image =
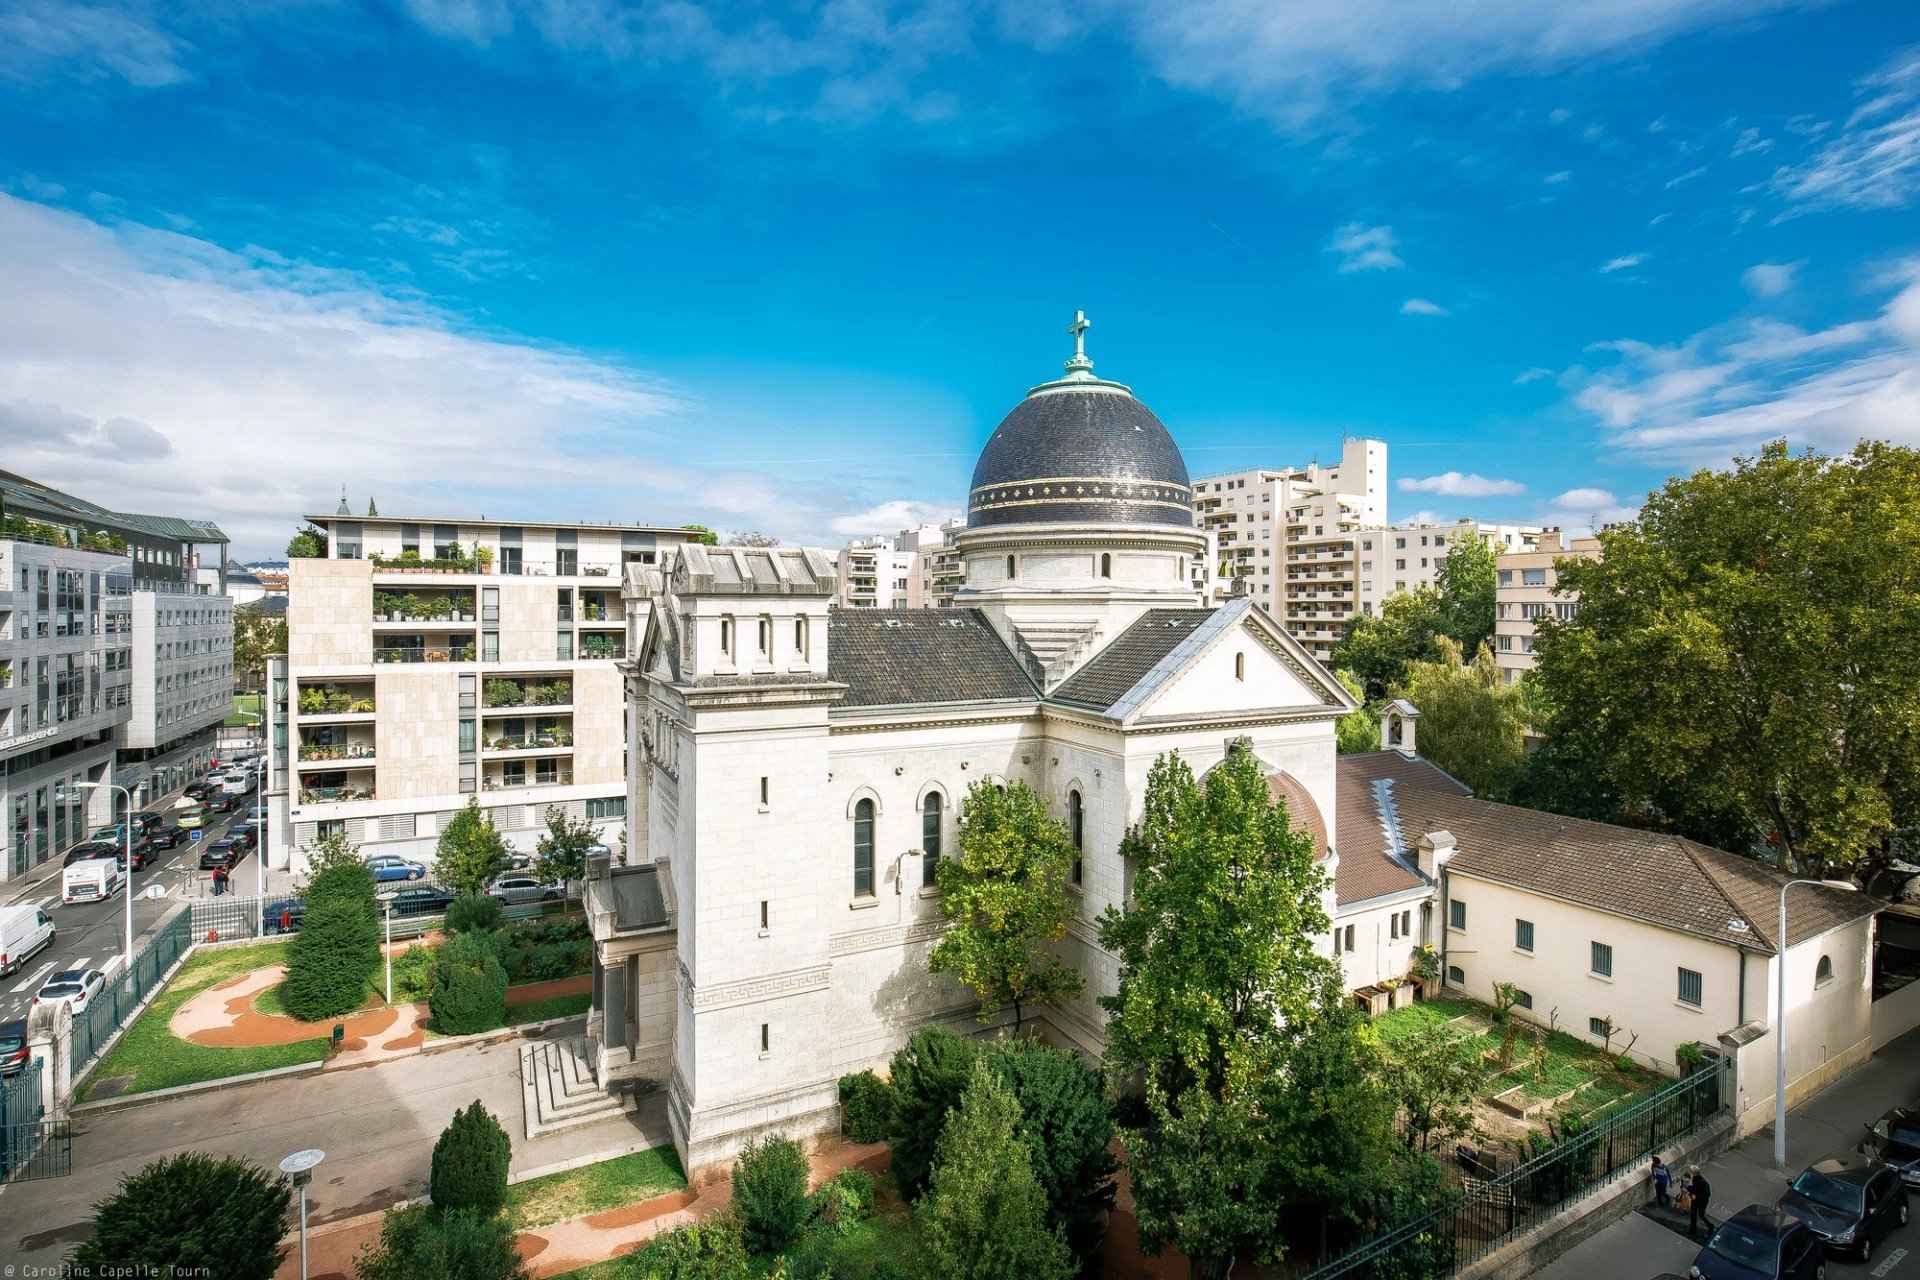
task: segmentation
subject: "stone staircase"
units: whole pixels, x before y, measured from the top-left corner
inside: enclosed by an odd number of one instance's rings
[[[536,1040],[521,1046],[521,1072],[526,1130],[529,1139],[607,1120],[635,1110],[638,1104],[631,1092],[609,1093],[598,1087],[588,1060],[588,1047],[583,1036]]]
[[[1030,622],[1014,626],[1022,653],[1047,691],[1066,678],[1098,637],[1100,629],[1098,623],[1050,623]]]

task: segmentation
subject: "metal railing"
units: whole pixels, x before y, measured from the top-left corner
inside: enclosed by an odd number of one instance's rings
[[[541,778],[536,775],[516,781],[510,781],[502,777],[491,776],[483,779],[483,790],[489,791],[529,789],[572,785],[573,779],[571,771],[563,770],[551,778]]]
[[[72,1078],[77,1080],[105,1044],[160,981],[193,941],[190,911],[180,911],[170,916],[147,944],[138,951],[126,972],[113,976],[73,1022]]]
[[[376,647],[372,652],[373,661],[377,664],[400,663],[439,663],[476,661],[476,648],[472,645],[451,647]]]
[[[1435,1209],[1386,1230],[1346,1254],[1308,1273],[1302,1280],[1384,1280],[1415,1276],[1428,1280],[1447,1280],[1519,1235],[1545,1222],[1578,1196],[1627,1176],[1645,1176],[1647,1156],[1703,1127],[1723,1111],[1729,1094],[1724,1077],[1732,1064],[1716,1059],[1710,1065],[1601,1121],[1592,1128],[1487,1181],[1472,1180]]]

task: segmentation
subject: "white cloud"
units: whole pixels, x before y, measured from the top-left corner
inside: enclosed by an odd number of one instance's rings
[[[1920,193],[1920,44],[1899,53],[1857,86],[1863,100],[1838,134],[1804,162],[1775,170],[1770,189],[1794,205],[1807,208],[1849,208],[1864,209],[1904,207]]]
[[[1599,268],[1600,274],[1608,274],[1635,268],[1647,261],[1649,255],[1642,253],[1634,253],[1613,257]]]
[[[1561,170],[1543,177],[1543,182],[1548,185],[1557,185],[1569,182],[1573,176],[1571,170]]]
[[[1665,183],[1665,189],[1671,190],[1695,179],[1705,174],[1708,170],[1704,166],[1697,167],[1679,175]]]
[[[1648,224],[1649,228],[1658,227],[1672,218],[1672,212],[1663,212],[1650,219]]]
[[[1666,117],[1662,116],[1655,119],[1647,124],[1647,132],[1651,134],[1659,134],[1664,132],[1667,128]]]
[[[13,188],[35,200],[45,202],[56,200],[66,193],[66,187],[59,183],[41,179],[33,174],[22,174],[12,184]]]
[[[1404,492],[1430,493],[1444,496],[1464,498],[1519,495],[1527,491],[1525,485],[1515,481],[1481,476],[1476,473],[1464,474],[1458,471],[1450,471],[1426,477],[1400,477],[1397,487]]]
[[[1638,514],[1638,508],[1627,504],[1609,490],[1596,487],[1583,487],[1568,490],[1550,499],[1538,512],[1541,523],[1556,526],[1574,536],[1584,536],[1606,526],[1634,519]]]
[[[850,537],[889,535],[926,524],[936,524],[958,515],[956,509],[939,504],[907,499],[895,499],[881,503],[862,511],[835,516],[829,523],[834,533]]]
[[[1513,381],[1517,385],[1526,385],[1530,383],[1555,377],[1555,372],[1550,369],[1536,366],[1523,371],[1515,377]]]
[[[1392,227],[1384,225],[1370,226],[1352,221],[1337,229],[1327,248],[1328,252],[1340,255],[1339,272],[1346,273],[1374,270],[1386,270],[1402,268],[1406,265],[1396,252],[1397,242]]]
[[[1400,307],[1400,314],[1439,317],[1451,315],[1447,309],[1427,299],[1421,298],[1408,298]]]
[[[1772,140],[1764,137],[1758,128],[1747,128],[1740,133],[1730,153],[1731,157],[1736,158],[1750,154],[1763,154],[1771,150],[1774,144]]]
[[[1747,269],[1742,275],[1742,284],[1755,297],[1772,298],[1784,293],[1793,287],[1796,274],[1803,262],[1798,261],[1790,263],[1759,263]]]
[[[190,78],[180,59],[186,48],[179,40],[131,13],[99,5],[67,3],[63,0],[12,0],[0,9],[0,80],[34,82],[59,73],[85,79],[116,77],[138,87],[162,87]]]

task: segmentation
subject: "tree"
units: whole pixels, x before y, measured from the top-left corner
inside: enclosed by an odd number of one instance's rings
[[[508,1217],[484,1215],[467,1208],[439,1214],[420,1204],[386,1213],[378,1242],[364,1247],[354,1263],[357,1280],[525,1280],[527,1272],[516,1248],[516,1233]]]
[[[287,650],[287,627],[284,615],[268,615],[257,601],[234,609],[233,664],[235,673],[248,688],[264,689],[264,675],[268,659],[273,656],[285,654]]]
[[[1398,1040],[1386,1052],[1386,1081],[1398,1102],[1404,1121],[1405,1144],[1426,1154],[1434,1142],[1469,1133],[1473,1127],[1472,1101],[1484,1082],[1486,1073],[1473,1047],[1471,1036],[1442,1024],[1426,1024]]]
[[[320,837],[306,848],[306,893],[309,897],[337,890],[358,896],[363,882],[357,876],[364,876],[365,893],[371,898],[374,883],[356,846],[350,843],[343,831],[336,831]]]
[[[283,1004],[294,1017],[311,1022],[333,1017],[358,1007],[367,996],[369,982],[380,961],[380,927],[372,874],[342,834],[326,836],[309,849],[307,884],[301,929],[288,945],[287,976],[282,989]]]
[[[546,812],[546,832],[538,839],[534,869],[537,877],[545,884],[562,884],[583,879],[585,875],[585,861],[589,851],[601,843],[602,828],[583,818],[573,820],[562,806],[550,806]]]
[[[692,536],[688,541],[709,546],[718,545],[718,537],[716,533],[705,525],[694,523],[681,525],[682,530],[689,532]]]
[[[743,1244],[739,1214],[725,1210],[661,1235],[633,1255],[639,1264],[636,1274],[648,1280],[756,1280],[760,1273],[752,1267]]]
[[[1368,702],[1362,683],[1351,671],[1337,669],[1333,674],[1361,706],[1336,721],[1337,752],[1341,754],[1365,753],[1380,750],[1385,745],[1380,740],[1378,721],[1379,709],[1377,705]]]
[[[324,558],[327,554],[327,538],[324,531],[312,526],[308,526],[295,532],[286,547],[286,554],[289,559],[300,558]]]
[[[1437,581],[1441,601],[1440,624],[1442,632],[1453,639],[1463,654],[1477,654],[1483,644],[1488,643],[1494,630],[1497,576],[1497,556],[1492,546],[1478,534],[1469,532],[1453,543],[1438,568]]]
[[[981,1022],[1011,1002],[1018,1032],[1026,1003],[1076,996],[1083,986],[1080,975],[1047,948],[1064,937],[1075,908],[1064,890],[1077,852],[1064,825],[1048,816],[1044,802],[1024,783],[1016,782],[1006,789],[986,780],[972,785],[963,804],[958,855],[941,859],[936,872],[942,909],[951,926],[929,955],[930,970],[952,974],[976,993]]]
[[[248,1160],[190,1151],[152,1161],[133,1174],[123,1175],[115,1193],[95,1205],[91,1237],[69,1256],[76,1275],[114,1274],[231,1276],[243,1280],[270,1280],[281,1261],[292,1189],[285,1178],[265,1171]]]
[[[740,1217],[743,1242],[749,1253],[780,1253],[789,1247],[800,1235],[808,1220],[808,1162],[797,1142],[778,1134],[750,1140],[736,1161],[733,1172],[733,1204]]]
[[[505,1200],[511,1148],[506,1132],[478,1099],[457,1111],[434,1145],[430,1166],[430,1199],[439,1211],[470,1210],[485,1217],[496,1213]]]
[[[1031,1040],[1010,1040],[987,1056],[996,1077],[1012,1092],[1022,1111],[1018,1134],[1027,1147],[1032,1170],[1047,1200],[1049,1224],[1059,1231],[1075,1258],[1085,1261],[1099,1245],[1116,1193],[1114,1178],[1119,1166],[1110,1149],[1116,1129],[1100,1075],[1074,1053]]]
[[[1419,741],[1422,755],[1486,799],[1504,800],[1516,785],[1525,764],[1525,712],[1516,686],[1505,685],[1490,649],[1483,645],[1472,664],[1462,665],[1459,648],[1449,636],[1437,639],[1438,658],[1411,664],[1401,694],[1420,710]]]
[[[984,1061],[976,1060],[967,1088],[941,1134],[931,1190],[917,1209],[930,1273],[946,1280],[1065,1280],[1075,1272],[1072,1255],[1058,1233],[1047,1225],[1045,1197],[1034,1175],[1027,1148],[1018,1136],[1020,1105]]]
[[[1445,605],[1437,590],[1424,586],[1409,592],[1396,592],[1381,602],[1379,615],[1354,614],[1344,633],[1329,658],[1331,667],[1351,672],[1362,684],[1367,702],[1384,701],[1392,689],[1403,682],[1411,662],[1433,659],[1437,655],[1436,638],[1443,633]]]
[[[452,934],[435,952],[428,1001],[435,1031],[448,1035],[474,1034],[502,1026],[505,1021],[508,978],[493,940],[474,931]]]
[[[1539,626],[1536,672],[1553,712],[1547,727],[1651,825],[1705,838],[1744,853],[1769,848],[1796,874],[1822,876],[1847,870],[1868,881],[1893,858],[1897,833],[1920,819],[1920,648],[1912,641],[1920,600],[1920,450],[1866,442],[1844,457],[1793,455],[1779,442],[1723,471],[1675,478],[1649,497],[1637,520],[1601,532],[1602,558],[1561,561],[1560,587],[1581,600],[1577,615]]]
[[[1217,1095],[1224,1084],[1229,1046],[1275,1041],[1285,1028],[1305,1027],[1317,1014],[1334,963],[1315,951],[1315,941],[1332,927],[1322,901],[1327,877],[1315,861],[1313,838],[1291,826],[1285,810],[1272,802],[1261,766],[1243,740],[1199,784],[1177,753],[1160,756],[1149,772],[1142,819],[1123,841],[1121,852],[1135,869],[1132,897],[1123,910],[1110,906],[1101,919],[1101,943],[1121,963],[1117,993],[1100,1001],[1109,1014],[1107,1063],[1156,1078],[1170,1103],[1195,1080]]]
[[[439,880],[459,894],[483,894],[504,867],[507,854],[504,840],[478,805],[477,798],[471,797],[438,836],[435,871]]]
[[[914,1033],[891,1060],[890,1073],[894,1091],[890,1141],[890,1169],[905,1199],[917,1199],[927,1188],[937,1153],[937,1144],[948,1113],[958,1104],[980,1051],[973,1043],[943,1029],[931,1026]]]
[[[727,545],[745,547],[771,548],[781,546],[781,540],[777,537],[762,532],[749,530],[732,533],[727,540]]]

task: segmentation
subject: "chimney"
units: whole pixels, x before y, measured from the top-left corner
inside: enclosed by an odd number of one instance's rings
[[[1456,852],[1455,837],[1449,831],[1439,830],[1422,835],[1417,844],[1419,871],[1429,879],[1437,882],[1440,872]]]

